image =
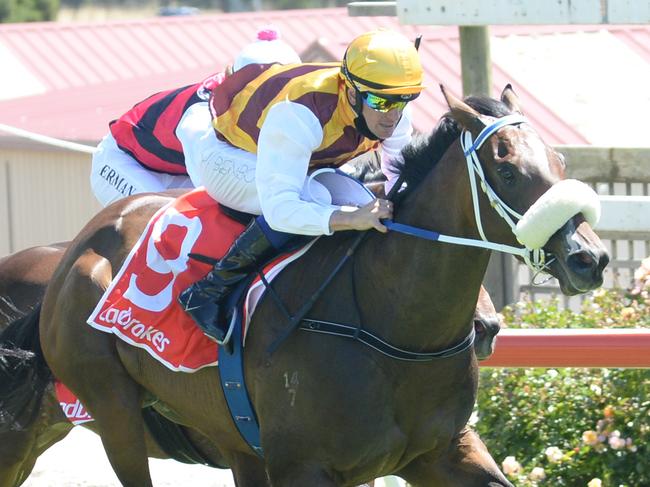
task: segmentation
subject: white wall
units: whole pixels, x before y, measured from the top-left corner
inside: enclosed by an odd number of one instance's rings
[[[92,216],[101,208],[92,195],[89,183],[90,155],[65,151],[29,150],[0,150],[0,201],[3,205],[0,209],[0,256],[32,246],[72,239]]]

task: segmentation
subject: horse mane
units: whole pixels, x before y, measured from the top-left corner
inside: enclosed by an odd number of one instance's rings
[[[381,169],[380,159],[376,151],[372,151],[363,154],[346,163],[343,169],[346,174],[366,184],[377,183],[387,180]]]
[[[403,176],[407,187],[399,193],[399,202],[407,195],[414,191],[430,171],[434,168],[451,145],[460,135],[461,129],[459,125],[447,112],[438,122],[430,134],[417,134],[410,144],[402,150],[403,161],[395,165],[399,172]],[[499,118],[512,113],[510,109],[501,101],[484,96],[469,96],[462,101],[483,115]]]

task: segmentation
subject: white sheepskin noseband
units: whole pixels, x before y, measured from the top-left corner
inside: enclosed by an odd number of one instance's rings
[[[582,213],[589,224],[593,227],[599,220],[601,212],[600,200],[594,190],[586,184],[574,179],[566,179],[553,185],[528,209],[516,226],[514,232],[520,242],[528,248],[533,249],[538,249],[544,246],[553,234],[564,225],[567,221],[578,213]]]

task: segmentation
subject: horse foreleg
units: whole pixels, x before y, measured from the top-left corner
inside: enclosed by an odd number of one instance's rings
[[[234,478],[236,487],[271,487],[265,469],[264,462],[260,459],[249,454],[237,453],[228,457],[228,461]]]
[[[500,470],[483,443],[475,432],[466,428],[456,437],[445,454],[441,456],[423,455],[412,462],[398,474],[415,487],[429,487],[433,486],[448,487],[513,487]]]
[[[332,486],[337,485],[323,473],[317,474],[316,480],[314,480],[314,472],[305,472],[310,480],[298,481],[297,482],[293,472],[290,476],[291,483],[287,483],[287,480],[283,480],[284,483],[277,483],[281,480],[277,478],[275,483],[270,484],[263,462],[257,458],[250,455],[238,455],[229,459],[230,466],[232,470],[235,481],[236,487],[256,487],[287,486],[309,485],[310,486]],[[372,481],[357,487],[374,487],[374,481]]]
[[[293,464],[280,470],[274,470],[272,466],[269,466],[269,475],[272,487],[302,487],[306,486],[315,487],[340,487],[340,484],[334,481],[331,475],[326,472],[324,468],[314,465],[304,465]]]

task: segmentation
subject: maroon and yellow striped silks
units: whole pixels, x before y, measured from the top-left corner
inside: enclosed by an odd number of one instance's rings
[[[355,114],[347,99],[345,83],[340,75],[340,63],[269,65],[248,65],[230,76],[213,92],[210,103],[214,127],[219,138],[251,153],[256,153],[260,129],[270,108],[277,103],[287,100],[303,105],[313,112],[323,128],[323,139],[321,144],[312,154],[309,166],[339,166],[360,154],[376,149],[379,143],[363,137],[354,127]]]

